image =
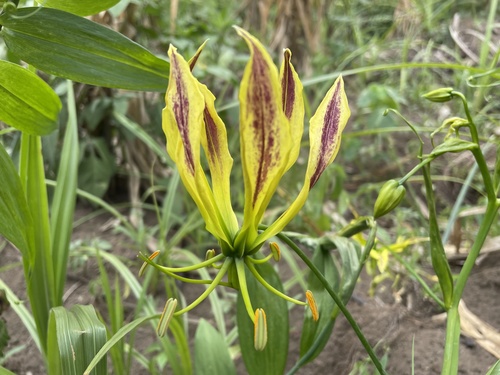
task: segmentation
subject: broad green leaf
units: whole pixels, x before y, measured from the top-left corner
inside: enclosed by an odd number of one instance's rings
[[[58,114],[62,106],[58,97],[52,89],[40,78],[35,74],[20,66],[0,59],[0,120],[13,127],[24,132],[34,135],[44,135],[49,133],[54,130],[57,125]]]
[[[101,0],[97,1],[93,0],[35,0],[40,4],[45,7],[54,8],[75,14],[81,16],[87,16],[95,14],[108,9],[117,4],[121,0]]]
[[[300,344],[300,355],[303,356],[309,351],[320,335],[321,337],[320,341],[316,342],[316,346],[313,353],[308,353],[307,362],[311,361],[319,355],[328,341],[334,326],[332,317],[332,313],[335,306],[335,303],[316,276],[311,272],[309,278],[309,282],[308,289],[312,291],[315,297],[319,313],[319,320],[315,323],[309,310],[305,313]],[[339,273],[333,259],[330,251],[324,251],[319,248],[314,253],[312,261],[325,277],[331,283],[333,290],[338,290],[340,280]]]
[[[236,374],[236,369],[228,351],[228,347],[221,333],[215,329],[212,325],[205,320],[201,318],[195,336],[195,354],[194,363],[195,375],[212,374],[223,374],[227,375]]]
[[[28,228],[32,228],[32,221],[24,193],[19,176],[13,163],[3,146],[0,143],[0,176],[2,176],[0,180],[0,234],[4,237],[20,250],[23,256],[28,256],[29,250]]]
[[[256,351],[254,347],[254,326],[253,322],[249,317],[245,308],[243,300],[240,294],[238,295],[237,310],[237,321],[240,345],[243,359],[247,370],[250,375],[272,375],[283,374],[285,367],[288,353],[289,333],[289,322],[287,302],[269,291],[262,286],[247,269],[246,272],[247,284],[250,298],[254,309],[263,308],[267,318],[268,341],[264,351]],[[265,263],[256,268],[266,281],[278,290],[283,291],[279,276],[271,265]]]
[[[106,87],[150,91],[165,91],[167,86],[169,65],[166,61],[158,58],[141,46],[115,31],[84,18],[56,9],[27,7],[0,15],[0,23],[3,27],[0,34],[9,50],[21,59],[43,71],[79,82]]]
[[[50,374],[81,375],[99,350],[103,347],[106,342],[106,329],[103,323],[98,319],[93,306],[87,306],[75,305],[69,311],[63,307],[53,308],[50,313],[48,339],[48,369]],[[95,375],[107,375],[107,365],[106,360],[101,360],[90,374]]]

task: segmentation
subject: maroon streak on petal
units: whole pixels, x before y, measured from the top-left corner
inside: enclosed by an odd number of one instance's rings
[[[329,164],[332,153],[335,148],[337,134],[339,130],[340,110],[341,90],[340,92],[341,85],[339,84],[336,88],[333,96],[325,112],[324,123],[322,130],[321,142],[316,169],[310,179],[310,190],[315,185],[321,175]]]
[[[195,168],[194,159],[192,151],[192,146],[189,137],[189,102],[185,85],[182,79],[182,75],[180,72],[179,62],[176,55],[172,54],[171,59],[173,79],[176,85],[176,94],[173,98],[173,111],[180,134],[184,148],[184,155],[189,172],[193,175],[195,174]]]
[[[280,159],[279,148],[276,142],[276,129],[269,125],[275,123],[276,111],[276,107],[273,105],[274,101],[269,70],[265,60],[258,47],[254,46],[251,77],[250,76],[251,88],[248,92],[247,97],[248,110],[253,116],[253,121],[252,126],[254,135],[253,140],[255,143],[251,149],[254,149],[257,154],[256,159],[259,165],[257,173],[257,177],[253,199],[254,206],[267,178],[267,173],[276,166],[276,161]]]
[[[211,116],[208,108],[206,106],[203,113],[204,117],[205,125],[205,130],[207,139],[208,149],[208,156],[213,164],[216,164],[217,160],[219,163],[219,168],[223,169],[223,166],[219,157],[221,153],[217,127],[214,120]]]
[[[285,50],[284,55],[284,70],[281,84],[282,88],[282,96],[283,110],[287,118],[290,119],[292,115],[295,98],[295,82],[293,78],[293,73],[290,67],[290,62],[291,54],[289,50]]]

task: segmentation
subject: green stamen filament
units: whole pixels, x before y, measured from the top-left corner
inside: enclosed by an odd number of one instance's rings
[[[165,273],[170,273],[187,272],[192,271],[209,266],[218,261],[226,257],[222,253],[210,259],[196,264],[191,266],[181,267],[169,267],[161,266],[153,262],[147,257],[144,254],[140,253],[139,256],[143,261],[153,266],[157,269]]]
[[[252,263],[253,262],[248,261],[249,257],[245,257],[245,264],[246,264],[248,268],[258,281],[267,289],[271,292],[287,301],[291,302],[295,304],[304,306],[308,304],[305,302],[290,297],[276,289],[272,286],[260,275],[255,267]]]
[[[241,258],[234,258],[237,272],[240,289],[243,300],[248,314],[253,323],[254,321],[255,315],[250,299],[247,286],[245,274],[245,264]]]
[[[212,282],[206,290],[194,301],[189,305],[183,309],[178,311],[173,315],[177,316],[189,311],[201,303],[220,283],[222,279],[226,273],[233,260],[232,258],[226,258],[225,262],[216,276]]]
[[[192,279],[178,275],[174,273],[170,272],[165,272],[167,275],[180,281],[193,284],[210,284],[214,281],[212,280],[198,279]],[[221,281],[220,283],[219,281],[219,285],[228,287],[232,287],[230,283]]]
[[[247,260],[255,264],[262,264],[268,262],[269,260],[273,258],[273,254],[269,254],[267,257],[260,259],[256,259],[252,257],[246,257]]]

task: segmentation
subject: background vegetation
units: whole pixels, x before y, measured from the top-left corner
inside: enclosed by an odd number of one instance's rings
[[[337,75],[342,73],[352,112],[337,159],[311,193],[308,203],[287,229],[315,239],[338,232],[353,219],[372,214],[377,193],[386,180],[401,178],[418,163],[419,140],[400,117],[383,115],[388,108],[401,112],[418,130],[425,142],[424,153],[431,150],[430,136],[449,116],[464,116],[462,102],[428,103],[421,95],[439,87],[452,87],[468,98],[490,168],[494,167],[498,145],[500,113],[498,61],[500,48],[500,21],[497,1],[375,0],[293,0],[200,1],[122,0],[107,11],[89,17],[94,21],[119,32],[164,59],[171,43],[186,57],[193,56],[200,45],[209,39],[194,73],[217,97],[216,106],[228,129],[229,145],[235,161],[232,178],[232,193],[235,212],[244,212],[238,146],[238,86],[249,53],[231,26],[240,25],[258,37],[278,62],[283,48],[291,48],[296,69],[305,85],[306,117],[310,117]],[[215,241],[204,229],[204,225],[164,149],[165,141],[161,128],[163,93],[106,88],[76,81],[70,86],[65,79],[39,72],[61,98],[64,106],[59,116],[60,127],[42,138],[44,167],[50,201],[57,198],[52,187],[65,163],[64,139],[73,118],[78,147],[77,166],[78,206],[93,208],[88,216],[78,217],[73,227],[104,213],[115,215],[114,230],[126,239],[128,254],[115,253],[110,242],[96,238],[90,243],[73,240],[69,257],[70,269],[97,268],[88,291],[102,300],[97,314],[105,321],[109,338],[127,323],[157,312],[169,295],[183,296],[173,281],[149,270],[139,284],[136,275],[141,263],[133,255],[163,249],[158,263],[184,265],[204,258],[207,249],[217,248]],[[380,284],[400,291],[415,275],[409,274],[408,267],[427,280],[435,292],[440,288],[430,271],[428,215],[423,177],[417,173],[406,182],[407,193],[399,208],[380,220],[377,241],[366,264],[373,294]],[[451,257],[458,257],[471,246],[482,218],[478,214],[485,205],[484,188],[471,154],[446,155],[434,162],[431,171],[444,246]],[[117,374],[133,373],[134,365],[156,374],[168,363],[175,373],[190,373],[192,359],[178,352],[195,334],[184,336],[173,326],[174,341],[160,340],[141,347],[134,345],[134,334],[111,349],[112,367]],[[233,314],[235,295],[224,290],[209,300],[220,340],[228,346],[227,358],[239,356]],[[287,174],[270,206],[266,222],[278,216],[299,191],[308,158],[305,152],[292,172]],[[302,265],[294,256],[284,251],[286,268],[293,271],[282,281],[286,290],[299,293],[308,282]],[[0,141],[16,165],[22,157],[21,133],[1,124]],[[0,58],[19,64],[22,59],[1,43]],[[16,347],[4,352],[0,333],[0,365],[16,354]],[[202,317],[195,336],[214,334]],[[18,263],[1,263],[0,273],[23,267]],[[495,221],[489,236],[500,236],[500,226]],[[124,303],[127,292],[135,298],[133,308]],[[33,5],[28,1],[20,1],[19,7]],[[8,251],[4,241],[0,255]],[[439,142],[446,132],[435,135]],[[365,240],[359,236],[357,247]],[[171,362],[172,355],[181,360]]]

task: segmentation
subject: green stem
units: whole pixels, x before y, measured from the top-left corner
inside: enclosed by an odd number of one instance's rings
[[[355,332],[366,351],[377,369],[381,375],[388,375],[375,354],[373,350],[354,319],[340,298],[331,287],[329,282],[307,256],[292,240],[282,233],[281,233],[276,236],[287,244],[304,262],[315,275],[335,302]]]
[[[399,185],[403,185],[406,181],[418,171],[427,164],[434,160],[434,157],[430,156],[418,163],[410,172],[409,172],[403,177],[398,181]]]

